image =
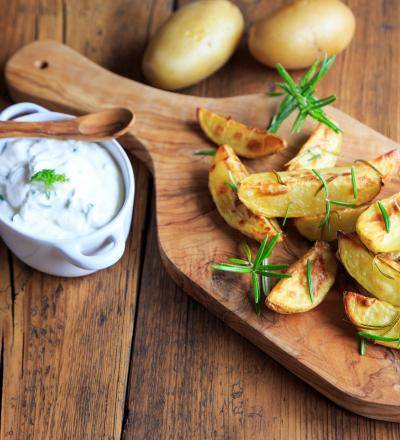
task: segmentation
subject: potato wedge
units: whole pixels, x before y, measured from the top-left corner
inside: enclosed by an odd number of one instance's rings
[[[230,118],[214,113],[203,108],[198,108],[197,113],[198,121],[203,131],[208,138],[218,145],[227,144],[234,150],[237,155],[248,158],[256,158],[272,154],[287,147],[286,141],[277,135],[267,132],[265,129],[249,127]]]
[[[308,311],[320,304],[327,294],[334,283],[337,270],[337,261],[328,243],[318,241],[305,255],[290,266],[287,272],[293,277],[281,279],[274,287],[266,299],[266,306],[277,312],[285,314],[299,313]],[[307,260],[311,260],[311,268],[312,288],[315,302],[311,302],[309,292],[306,272]]]
[[[342,140],[343,137],[341,133],[336,133],[324,124],[320,123],[315,129],[311,135],[293,159],[286,163],[287,170],[292,171],[302,169],[314,169],[334,167],[341,150]]]
[[[238,230],[247,236],[261,242],[266,235],[270,237],[281,231],[279,225],[275,219],[268,219],[262,216],[254,214],[243,205],[238,198],[237,193],[227,184],[230,182],[229,171],[235,181],[239,182],[248,175],[248,172],[235,153],[232,148],[226,145],[221,145],[218,149],[214,157],[209,174],[209,188],[215,203],[220,214],[230,226]]]
[[[400,308],[394,306],[384,301],[364,296],[354,292],[346,292],[344,296],[344,305],[346,314],[349,319],[359,330],[369,334],[392,338],[400,338]],[[399,349],[397,342],[378,341],[373,341],[377,344]]]
[[[320,181],[311,170],[296,170],[276,173],[272,172],[253,174],[241,181],[238,192],[239,198],[253,213],[269,217],[284,217],[287,213],[287,217],[303,217],[323,214],[326,210],[326,197]],[[349,166],[323,169],[319,170],[320,173],[328,183],[329,189],[329,196],[331,200],[354,203],[358,206],[370,201],[379,193],[384,179],[388,178],[397,173],[400,162],[400,150],[396,149],[366,163],[358,162],[355,166],[358,189],[358,198],[354,199],[351,175]],[[343,207],[334,205],[332,210],[343,210]]]
[[[347,272],[363,287],[370,293],[379,299],[386,301],[395,306],[400,306],[400,266],[399,262],[388,255],[375,255],[366,248],[356,234],[347,234],[338,232],[338,255]]]
[[[357,219],[356,230],[362,242],[374,253],[389,252],[400,251],[400,192],[380,201],[388,214],[390,221],[389,233],[386,230],[384,219],[379,207],[376,202],[372,205]]]
[[[354,208],[347,208],[340,211],[333,211],[330,217],[330,231],[327,226],[321,229],[320,225],[324,217],[324,215],[297,218],[293,219],[293,223],[301,235],[310,240],[314,241],[319,240],[332,241],[336,239],[338,230],[348,233],[354,232],[356,228],[356,223],[361,213],[362,213],[369,207],[364,205]]]

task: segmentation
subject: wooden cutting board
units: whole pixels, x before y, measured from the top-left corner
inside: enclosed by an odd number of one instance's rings
[[[342,304],[342,290],[351,287],[343,269],[339,272],[338,281],[324,302],[315,310],[305,314],[285,316],[264,310],[261,317],[256,316],[250,301],[251,293],[248,279],[210,271],[210,264],[238,254],[238,244],[244,237],[227,226],[217,212],[207,189],[209,157],[193,156],[194,152],[208,145],[196,122],[196,108],[200,106],[234,117],[245,123],[263,127],[276,109],[278,101],[260,94],[216,99],[187,96],[158,90],[116,75],[98,66],[67,47],[55,42],[35,42],[18,51],[6,64],[6,79],[12,97],[17,101],[33,101],[53,109],[76,113],[93,111],[113,106],[126,106],[136,113],[136,124],[122,140],[124,146],[145,162],[154,174],[156,190],[157,223],[162,260],[173,279],[190,294],[229,325],[316,389],[341,406],[364,416],[391,421],[400,422],[400,355],[396,351],[369,345],[366,356],[360,357],[355,331],[345,320]],[[359,158],[372,158],[388,150],[399,147],[396,143],[334,108],[329,108],[329,113],[344,129],[344,144],[340,163],[351,162]],[[313,127],[312,123],[307,124],[302,135],[290,137],[289,130],[292,121],[287,121],[280,132],[288,141],[289,149],[268,158],[247,163],[255,170],[281,169],[284,163],[293,156]],[[310,244],[293,236],[276,253],[276,259],[289,261],[305,252]],[[384,187],[383,197],[398,190],[400,182],[397,178]]]

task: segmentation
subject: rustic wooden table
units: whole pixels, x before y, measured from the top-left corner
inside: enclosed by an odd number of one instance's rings
[[[1,439],[134,439],[209,439],[213,438],[324,439],[396,439],[400,437],[399,425],[364,419],[341,409],[317,393],[219,321],[175,286],[161,266],[154,225],[151,178],[143,165],[134,160],[138,192],[136,200],[133,230],[124,259],[113,268],[83,279],[69,280],[42,275],[24,266],[0,244],[0,336]],[[109,69],[141,81],[140,60],[148,38],[165,18],[184,1],[151,0],[0,0],[0,59],[2,63],[19,47],[35,39],[53,39],[64,42]],[[339,57],[332,71],[321,87],[321,95],[336,90],[340,108],[393,139],[400,140],[400,63],[400,2],[396,0],[349,0],[357,18],[357,33],[351,47]],[[229,64],[211,78],[184,92],[189,94],[220,96],[264,91],[275,77],[274,73],[253,61],[243,43]],[[248,22],[260,17],[285,1],[237,0]],[[6,90],[2,85],[3,106],[7,104]]]

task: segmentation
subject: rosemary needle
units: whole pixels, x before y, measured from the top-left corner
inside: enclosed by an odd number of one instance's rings
[[[378,201],[377,203],[383,217],[386,231],[388,234],[390,230],[390,218],[385,208],[381,202],[382,201]]]
[[[237,192],[238,190],[237,183],[232,174],[230,170],[228,170],[228,175],[230,180],[227,184],[233,191]]]
[[[307,258],[306,271],[307,278],[308,290],[311,302],[314,303],[314,299],[312,281],[311,264],[311,260]]]
[[[366,351],[366,339],[363,337],[361,337],[360,342],[360,355],[364,356]]]
[[[385,342],[400,342],[400,338],[398,336],[397,338],[380,336],[381,335],[376,335],[365,332],[357,332],[358,336],[362,337],[367,339],[380,341]]]
[[[353,191],[354,199],[357,199],[358,195],[358,190],[356,176],[355,170],[354,166],[351,166],[351,175]]]
[[[216,150],[214,149],[212,150],[199,150],[194,153],[194,155],[205,155],[214,156],[216,154]]]

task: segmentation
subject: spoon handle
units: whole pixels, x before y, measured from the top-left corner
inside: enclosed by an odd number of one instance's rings
[[[87,135],[83,134],[79,131],[79,123],[76,118],[75,118],[58,121],[32,122],[5,121],[0,123],[0,138],[35,137],[68,139],[81,140],[90,140]],[[91,139],[93,136],[89,136]]]

